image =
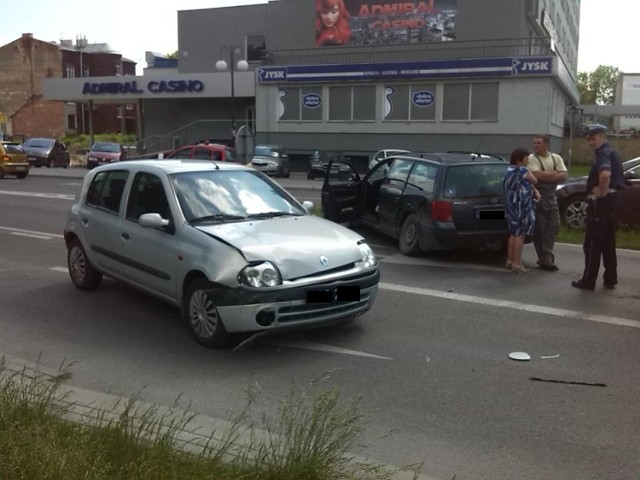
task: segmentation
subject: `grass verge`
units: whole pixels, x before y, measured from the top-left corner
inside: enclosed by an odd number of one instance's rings
[[[312,395],[308,391],[293,387],[280,403],[279,414],[272,420],[265,413],[260,417],[263,428],[259,430],[248,414],[258,395],[251,392],[246,408],[233,418],[221,434],[212,433],[201,449],[185,450],[180,440],[180,433],[190,429],[194,416],[171,409],[167,414],[154,407],[141,407],[135,399],[126,402],[118,415],[100,409],[91,421],[72,422],[67,420],[79,406],[69,402],[63,388],[66,374],[50,377],[38,373],[12,372],[6,369],[4,359],[0,363],[0,474],[2,480],[25,479],[132,479],[301,480],[321,480],[390,479],[402,469],[392,470],[380,464],[358,461],[348,454],[356,449],[365,424],[357,401],[345,405],[336,389]],[[238,440],[244,435],[248,442]],[[419,473],[413,469],[415,479]]]
[[[616,234],[616,248],[636,250],[640,250],[640,229],[632,228],[624,228],[620,227]],[[584,237],[584,230],[574,229],[562,226],[557,239],[558,242],[574,244],[582,244]]]

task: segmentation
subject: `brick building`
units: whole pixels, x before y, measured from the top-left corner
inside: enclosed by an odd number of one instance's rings
[[[70,40],[63,40],[59,43],[36,40],[31,33],[25,33],[21,38],[0,47],[0,132],[9,135],[56,137],[74,133],[88,133],[92,121],[95,133],[137,133],[137,107],[135,103],[115,104],[94,104],[91,113],[85,103],[45,100],[43,96],[44,79],[59,78],[135,75],[135,63],[112,51],[107,44],[88,44],[85,39],[78,39],[75,44]]]

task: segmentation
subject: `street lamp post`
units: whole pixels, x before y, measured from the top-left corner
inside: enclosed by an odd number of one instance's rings
[[[236,64],[235,57],[241,53],[240,47],[236,46],[223,46],[220,50],[220,60],[217,61],[215,66],[218,71],[225,71],[229,66],[231,77],[231,129],[232,141],[235,141],[236,134],[235,109],[235,90],[234,73],[236,69],[240,71],[246,71],[248,68],[248,62],[241,58]],[[229,51],[229,64],[223,59],[225,50]]]

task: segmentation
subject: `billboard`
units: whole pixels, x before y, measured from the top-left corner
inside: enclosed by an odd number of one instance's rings
[[[377,0],[315,0],[316,16],[316,47],[333,46],[362,46],[434,42],[455,40],[455,23],[457,0],[393,1]]]

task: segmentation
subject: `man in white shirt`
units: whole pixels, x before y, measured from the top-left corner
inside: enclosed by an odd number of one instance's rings
[[[556,196],[556,187],[558,183],[567,179],[567,170],[564,164],[562,157],[549,151],[549,137],[545,135],[536,135],[533,140],[533,152],[529,157],[528,168],[538,181],[537,188],[540,192],[541,198],[536,207],[536,216],[534,236],[534,244],[538,259],[537,263],[541,269],[553,271],[558,270],[553,251],[556,237],[559,231],[560,222],[559,211]]]

